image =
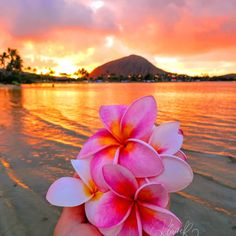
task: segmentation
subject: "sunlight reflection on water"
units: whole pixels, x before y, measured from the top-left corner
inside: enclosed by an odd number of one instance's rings
[[[1,121],[0,126],[5,135],[2,141],[4,145],[0,148],[0,152],[11,153],[13,149],[15,153],[19,153],[22,148],[26,150],[33,146],[42,145],[46,143],[56,152],[57,144],[66,146],[68,150],[78,151],[81,146],[87,138],[95,131],[102,126],[98,116],[98,110],[101,105],[112,104],[127,104],[139,97],[146,95],[152,95],[156,98],[159,108],[157,123],[165,121],[176,120],[180,121],[185,135],[184,148],[189,151],[196,172],[209,174],[218,181],[234,186],[232,176],[235,169],[231,169],[232,164],[236,159],[236,120],[235,116],[236,108],[236,83],[225,82],[213,83],[206,83],[185,83],[131,84],[56,84],[53,88],[51,84],[42,84],[24,85],[20,88],[6,87],[0,87],[0,103],[1,107],[0,112]],[[45,161],[51,158],[49,153],[42,158],[36,151],[38,157]],[[209,163],[214,170],[209,172],[208,167]],[[63,159],[64,152],[59,155]],[[214,155],[215,161],[210,161]]]

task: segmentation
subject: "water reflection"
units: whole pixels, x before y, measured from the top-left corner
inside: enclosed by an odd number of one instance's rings
[[[102,126],[98,116],[98,109],[103,104],[116,104],[121,103],[126,104],[141,96],[152,94],[157,99],[159,110],[157,123],[170,120],[179,120],[187,137],[184,147],[187,149],[214,154],[220,153],[235,158],[236,154],[234,143],[236,136],[236,118],[232,115],[236,110],[236,87],[234,83],[164,83],[162,84],[79,84],[75,85],[57,84],[53,87],[49,84],[27,86],[23,86],[22,89],[13,89],[1,88],[1,108],[0,112],[1,120],[1,131],[5,126],[15,131],[19,140],[22,133],[31,137],[42,138],[59,142],[77,147],[93,132]],[[8,138],[12,143],[16,137]]]
[[[0,162],[5,169],[9,178],[13,181],[13,184],[14,182],[16,187],[18,185],[24,189],[31,189],[24,183],[23,183],[21,179],[17,177],[17,176],[13,170],[12,169],[10,165],[10,163],[5,160],[1,158],[0,157]]]
[[[180,121],[186,137],[184,144],[184,149],[193,154],[192,159],[195,170],[202,174],[209,175],[231,186],[236,186],[232,183],[233,177],[228,177],[234,170],[231,164],[235,160],[236,154],[235,142],[236,138],[236,119],[234,115],[236,110],[236,83],[173,83],[151,84],[138,84],[57,84],[53,87],[49,84],[43,84],[23,85],[22,88],[1,87],[0,92],[0,119],[1,144],[1,152],[13,155],[23,160],[28,160],[30,155],[38,159],[49,160],[56,159],[45,151],[45,147],[57,153],[56,157],[66,159],[75,156],[84,141],[95,131],[102,126],[98,116],[99,106],[109,104],[127,104],[139,97],[151,94],[157,99],[159,112],[157,123],[165,121],[176,120]],[[210,162],[215,171],[207,170]],[[213,154],[215,159],[214,164],[211,160]],[[68,155],[65,150],[71,150]],[[225,176],[219,173],[228,173]]]

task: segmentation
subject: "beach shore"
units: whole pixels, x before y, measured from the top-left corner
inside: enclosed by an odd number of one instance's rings
[[[159,108],[158,117],[158,122],[173,120],[179,120],[184,133],[184,143],[183,150],[187,155],[195,174],[193,183],[182,192],[171,195],[171,211],[183,221],[183,227],[180,236],[194,236],[198,235],[215,236],[236,236],[236,150],[235,146],[236,134],[235,118],[236,90],[235,83],[171,83],[167,84],[90,84],[67,86],[44,87],[44,84],[37,87],[0,86],[0,236],[53,236],[53,230],[60,214],[61,209],[50,205],[45,198],[46,193],[50,185],[57,179],[64,176],[73,176],[73,171],[70,160],[76,157],[81,147],[90,136],[102,126],[98,116],[98,111],[101,104],[128,104],[137,97],[149,94],[153,94],[157,99]],[[124,91],[128,91],[125,98]]]
[[[32,163],[23,163],[19,160],[10,161],[0,157],[0,208],[1,212],[0,217],[0,236],[11,236],[9,235],[19,236],[32,235],[30,236],[52,235],[54,227],[60,214],[61,209],[50,205],[45,199],[46,192],[50,184],[58,177],[72,174],[68,163],[64,163],[65,169],[62,164],[58,166],[56,159],[54,163],[39,165]],[[201,176],[196,174],[192,185],[186,189],[186,191],[171,195],[171,210],[182,220],[183,224],[182,232],[177,235],[208,235],[210,236],[235,235],[236,229],[236,225],[235,220],[236,216],[235,212],[236,190],[227,188],[211,181]]]

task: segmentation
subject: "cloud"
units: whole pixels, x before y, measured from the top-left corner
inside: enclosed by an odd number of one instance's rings
[[[141,48],[145,52],[169,55],[185,55],[194,53],[205,52],[221,48],[235,47],[236,33],[236,19],[235,15],[236,9],[236,4],[233,4],[234,0],[221,1],[217,0],[203,1],[194,0],[184,1],[173,0],[165,1],[152,1],[130,0],[129,2],[125,1],[112,1],[114,4],[113,8],[117,15],[119,23],[123,30],[120,36],[125,44],[132,48]],[[116,4],[120,4],[118,8]]]
[[[171,57],[161,57],[157,55],[154,59],[154,63],[158,67],[162,68],[165,70],[176,73],[187,73],[193,75],[200,74],[204,74],[215,75],[220,74],[235,73],[236,69],[235,65],[236,59],[236,48],[234,49],[228,49],[218,50],[210,52],[199,54],[195,54],[183,56]]]
[[[18,38],[40,40],[51,39],[55,39],[55,35],[61,32],[68,34],[71,30],[75,31],[86,32],[88,36],[93,38],[94,34],[100,34],[101,37],[107,37],[110,33],[114,35],[122,41],[124,45],[134,50],[137,49],[147,53],[155,53],[170,55],[183,55],[201,52],[205,52],[224,47],[226,48],[235,46],[236,36],[236,5],[233,0],[211,0],[207,1],[201,0],[150,0],[146,1],[140,0],[133,0],[127,1],[123,0],[105,1],[63,0],[26,0],[22,1],[14,0],[0,1],[3,16],[1,20],[5,23],[5,28],[12,37]]]
[[[13,0],[1,1],[0,4],[2,19],[8,27],[8,29],[12,36],[17,37],[29,38],[36,37],[41,38],[50,33],[51,31],[69,28],[78,29],[87,29],[94,30],[98,29],[111,31],[116,30],[116,24],[109,9],[102,9],[102,8],[95,12],[89,6],[77,1],[53,0],[25,0],[23,1]]]
[[[50,62],[51,66],[58,65],[58,61],[69,60],[77,66],[94,66],[119,57],[134,53],[139,54],[146,57],[156,64],[155,58],[161,59],[162,65],[167,67],[175,65],[183,70],[190,68],[201,68],[205,70],[219,66],[224,70],[230,67],[231,72],[236,60],[232,53],[236,51],[236,7],[235,0],[164,0],[128,0],[37,0],[0,0],[1,15],[0,30],[1,34],[0,41],[0,50],[9,47],[17,47],[22,54],[26,64],[32,65],[37,63],[42,67]],[[200,67],[201,57],[204,64]],[[94,53],[87,53],[92,48]],[[48,61],[42,60],[48,57]]]

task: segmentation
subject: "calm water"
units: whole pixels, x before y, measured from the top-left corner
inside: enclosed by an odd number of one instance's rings
[[[98,109],[103,104],[126,104],[143,95],[152,95],[156,98],[159,110],[157,123],[174,120],[180,121],[185,135],[184,149],[190,158],[190,162],[196,175],[219,186],[229,189],[236,189],[236,83],[228,82],[207,83],[171,83],[149,84],[57,84],[53,88],[51,84],[24,85],[20,88],[12,87],[0,87],[0,162],[10,174],[10,178],[23,188],[33,189],[38,194],[44,194],[46,190],[41,181],[45,181],[48,185],[57,177],[72,172],[68,160],[75,157],[84,141],[95,131],[102,126],[98,116]],[[227,215],[233,214],[230,201],[218,206],[217,199],[213,200],[206,194],[200,194],[198,188],[192,187],[191,194],[187,191],[182,193],[182,196],[190,199],[199,198],[199,203],[214,208],[218,211],[226,211]]]

